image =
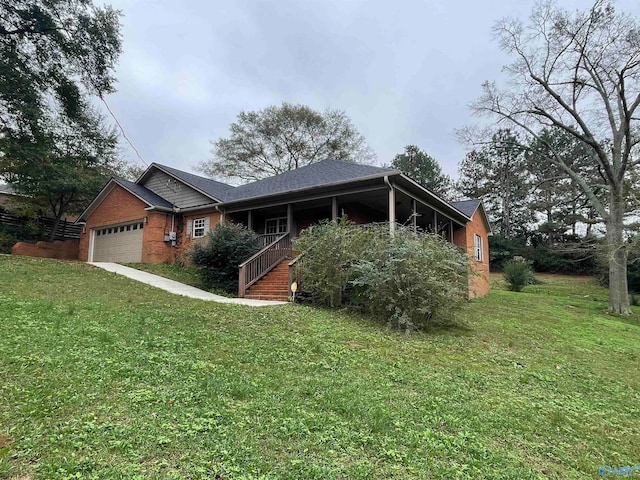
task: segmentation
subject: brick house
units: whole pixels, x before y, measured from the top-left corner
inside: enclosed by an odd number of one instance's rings
[[[440,234],[466,251],[477,274],[470,277],[469,296],[482,296],[489,292],[488,269],[488,236],[491,230],[481,200],[447,202],[397,170],[326,159],[320,162],[275,176],[236,187],[154,163],[134,182],[112,178],[77,219],[85,225],[80,240],[80,259],[84,261],[137,262],[173,262],[193,242],[205,237],[212,226],[221,221],[232,221],[244,224],[260,235],[263,250],[243,264],[240,269],[239,292],[241,296],[268,298],[286,298],[289,292],[289,284],[278,286],[274,283],[284,282],[286,267],[291,255],[291,238],[299,234],[301,230],[324,219],[336,219],[344,214],[356,224],[388,222],[391,231],[398,224],[405,224]]]

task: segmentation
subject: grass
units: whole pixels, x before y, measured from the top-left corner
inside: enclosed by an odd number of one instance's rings
[[[465,325],[407,336],[354,316],[292,305],[257,309],[233,305],[213,304],[170,295],[80,263],[0,255],[0,478],[42,479],[113,478],[327,479],[404,478],[437,479],[598,479],[601,465],[622,466],[640,464],[640,314],[622,319],[605,315],[606,291],[584,278],[550,277],[518,294],[501,290],[498,278],[491,296],[470,302]]]

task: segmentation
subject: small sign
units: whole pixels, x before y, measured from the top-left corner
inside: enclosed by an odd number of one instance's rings
[[[293,293],[296,293],[297,289],[298,285],[297,287],[297,282],[294,282],[292,283],[290,288]]]

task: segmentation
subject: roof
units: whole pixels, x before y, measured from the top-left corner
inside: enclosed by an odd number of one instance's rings
[[[111,179],[119,185],[132,193],[150,206],[168,208],[172,208],[172,204],[163,198],[141,185],[124,179],[116,178]]]
[[[86,219],[93,211],[110,191],[110,187],[115,184],[126,190],[151,207],[159,207],[168,209],[172,209],[172,204],[143,186],[133,182],[124,179],[112,177],[105,185],[92,201],[81,214],[78,218],[75,223],[80,223],[86,221]]]
[[[468,200],[449,202],[452,206],[460,211],[470,218],[471,218],[481,203],[481,199],[468,199]]]
[[[223,199],[225,202],[245,200],[252,198],[274,195],[317,187],[372,177],[401,173],[396,170],[353,163],[327,158],[327,159],[287,172],[240,186],[228,191]]]
[[[185,183],[218,201],[224,201],[236,188],[236,187],[204,177],[182,171],[174,168],[159,164],[155,163],[151,165],[177,178]]]

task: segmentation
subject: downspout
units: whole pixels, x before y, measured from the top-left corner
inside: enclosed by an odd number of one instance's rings
[[[388,213],[389,221],[389,225],[390,235],[393,236],[395,232],[395,193],[393,185],[390,181],[388,174],[383,177],[384,182],[389,189]]]
[[[220,223],[223,223],[225,219],[225,212],[222,210],[220,208],[218,204],[215,205],[215,209],[220,215]]]

